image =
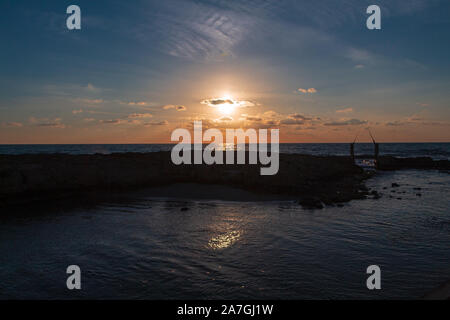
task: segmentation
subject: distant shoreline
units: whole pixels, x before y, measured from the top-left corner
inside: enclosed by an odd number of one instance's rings
[[[115,145],[176,145],[176,142],[170,142],[162,143],[164,142],[150,143],[138,143],[132,142],[134,143],[0,143],[0,146],[55,146],[71,145],[74,146],[85,145],[89,146],[108,145],[112,146]],[[400,142],[387,141],[383,142],[380,142],[380,144],[450,144],[450,141],[436,141],[414,142]],[[280,142],[279,144],[285,145],[306,144],[348,144],[351,142]],[[367,141],[357,142],[354,144],[372,144],[372,141]],[[204,143],[206,145],[210,143]]]

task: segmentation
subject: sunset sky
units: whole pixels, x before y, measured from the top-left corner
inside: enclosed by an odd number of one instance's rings
[[[83,0],[33,1],[1,0],[0,7],[0,143],[167,143],[174,128],[190,128],[194,120],[202,120],[206,128],[279,128],[281,142],[349,142],[358,134],[361,141],[369,141],[368,127],[380,142],[450,142],[450,2],[446,0],[344,0],[303,1],[297,0],[226,0],[92,1]],[[66,26],[66,8],[72,4],[80,5],[82,13],[82,31],[69,31]],[[366,8],[372,4],[380,5],[382,14],[382,30],[366,29]]]

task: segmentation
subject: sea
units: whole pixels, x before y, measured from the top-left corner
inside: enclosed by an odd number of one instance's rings
[[[171,151],[174,145],[172,144],[68,144],[54,145],[50,144],[42,145],[37,144],[29,145],[6,145],[0,145],[0,154],[51,154],[55,153],[74,154],[101,154],[124,153],[130,152],[139,153],[166,151]],[[382,143],[380,149],[380,155],[390,155],[398,157],[431,157],[437,160],[450,160],[450,143]],[[350,148],[348,143],[281,143],[279,146],[279,153],[288,153],[305,154],[323,156],[333,155],[348,156]],[[357,143],[355,146],[355,154],[372,155],[374,151],[373,143]],[[229,146],[225,144],[219,149],[227,150],[236,149],[236,146]]]
[[[12,208],[0,215],[0,299],[386,299],[419,299],[450,279],[450,174],[436,170],[401,170],[389,172],[378,172],[366,182],[366,186],[382,194],[381,199],[354,200],[341,206],[329,206],[320,210],[305,210],[294,201],[234,201],[192,195],[177,198],[147,195],[145,191],[113,194],[97,202],[78,200],[57,201],[21,208]],[[82,154],[169,151],[173,145],[0,145],[0,155],[54,153]],[[428,156],[437,159],[450,160],[450,143],[381,143],[380,154],[402,157]],[[349,144],[280,144],[280,152],[319,155],[348,155]],[[81,290],[68,290],[66,284],[70,264],[81,268]],[[381,289],[369,290],[367,267],[377,265],[381,271]],[[356,144],[356,154],[372,154],[372,144]]]

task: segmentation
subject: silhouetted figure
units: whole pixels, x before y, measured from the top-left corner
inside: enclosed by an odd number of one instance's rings
[[[355,142],[351,143],[350,144],[350,153],[353,164],[355,164],[355,159],[354,148]]]
[[[354,140],[353,143],[350,143],[350,153],[353,164],[355,164],[355,152],[354,154],[355,143],[357,139],[358,136],[356,135]]]
[[[369,128],[369,132],[373,142],[374,146],[374,158],[375,168],[378,169],[379,165],[379,158],[378,160],[379,154],[379,143],[376,142]]]
[[[375,166],[378,170],[379,161],[378,159],[379,153],[379,143],[374,142],[374,156],[375,162]]]

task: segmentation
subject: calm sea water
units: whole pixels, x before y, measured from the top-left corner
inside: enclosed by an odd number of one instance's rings
[[[143,299],[208,299],[221,298],[339,299],[418,298],[450,278],[450,175],[437,171],[409,171],[381,172],[367,182],[367,186],[384,194],[381,200],[355,200],[341,207],[328,207],[322,210],[305,210],[291,201],[274,201],[252,202],[151,197],[145,191],[116,195],[95,204],[79,200],[76,204],[55,202],[42,206],[7,212],[0,217],[0,299],[104,298]],[[82,291],[66,290],[66,267],[73,264],[80,265],[82,272]],[[370,292],[366,287],[366,268],[373,264],[380,265],[382,272],[382,290]],[[414,152],[419,155],[425,150],[448,155],[448,146],[420,145]],[[313,150],[313,145],[292,148]],[[401,187],[391,188],[393,182]]]
[[[134,152],[143,153],[147,152],[170,151],[174,145],[168,144],[101,144],[97,145],[0,145],[0,154],[28,154],[51,153],[84,154],[105,154],[129,152]],[[380,154],[385,155],[391,155],[401,157],[407,157],[428,156],[437,159],[450,159],[450,143],[382,143],[380,147]],[[296,153],[316,155],[349,155],[349,144],[341,143],[320,143],[300,144],[280,144],[280,153]],[[357,143],[355,149],[356,154],[373,154],[373,144],[369,143]]]

